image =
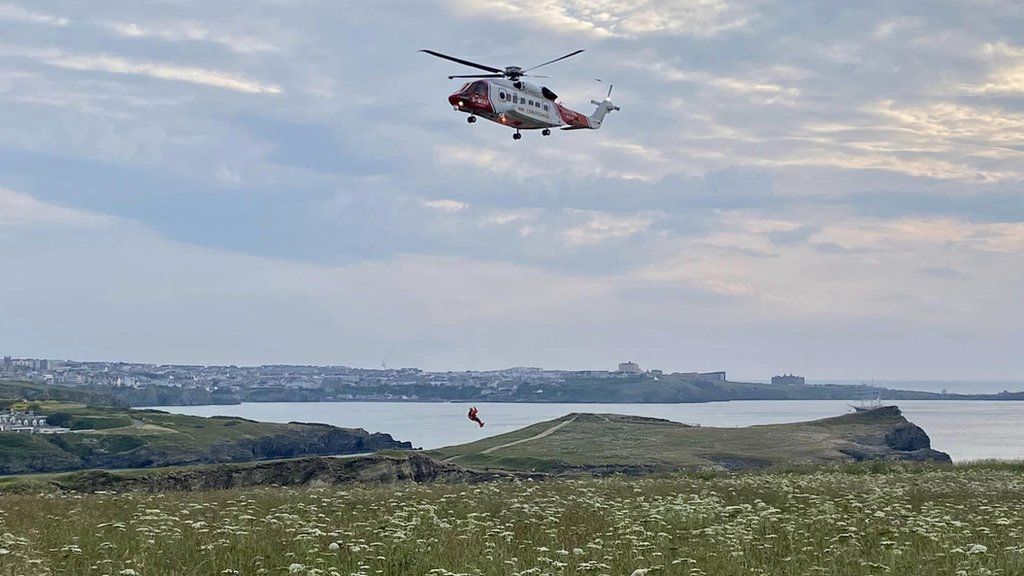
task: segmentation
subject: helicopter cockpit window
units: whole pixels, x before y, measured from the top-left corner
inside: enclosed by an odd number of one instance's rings
[[[487,90],[485,82],[479,81],[474,83],[473,92],[479,95],[486,95]]]

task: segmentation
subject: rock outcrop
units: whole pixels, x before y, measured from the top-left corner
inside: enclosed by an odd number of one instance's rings
[[[848,439],[848,444],[837,448],[855,461],[876,460],[894,460],[950,462],[951,458],[948,454],[932,449],[930,438],[923,429],[905,419],[897,406],[885,406],[874,409],[822,421],[834,426],[847,426],[856,431]]]
[[[247,464],[217,465],[197,467],[192,469],[138,473],[116,473],[99,470],[77,472],[52,480],[51,485],[63,491],[80,492],[152,492],[214,490],[262,486],[329,486],[353,483],[387,484],[401,482],[430,483],[474,483],[515,478],[542,476],[497,472],[478,472],[440,461],[418,452],[399,452],[347,458],[316,457]]]

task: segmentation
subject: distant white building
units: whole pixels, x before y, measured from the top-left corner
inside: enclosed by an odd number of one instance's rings
[[[617,372],[621,373],[630,374],[641,374],[642,371],[639,365],[633,362],[619,363]]]
[[[0,415],[0,432],[11,432],[37,434],[61,434],[71,432],[68,428],[49,425],[43,416],[35,414],[31,412],[26,413],[20,412],[2,412]]]
[[[722,371],[717,372],[699,373],[692,372],[676,374],[684,379],[694,381],[719,381],[723,382],[726,381],[726,372]]]
[[[725,371],[716,371],[718,372],[699,373],[698,375],[701,380],[708,381],[719,381],[723,382],[727,380]]]

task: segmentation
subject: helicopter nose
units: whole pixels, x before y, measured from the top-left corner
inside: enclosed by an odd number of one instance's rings
[[[448,98],[449,103],[454,107],[458,108],[464,103],[463,99],[460,97],[459,93],[452,93]]]

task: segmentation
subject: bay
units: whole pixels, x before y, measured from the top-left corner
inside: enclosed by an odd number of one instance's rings
[[[313,422],[391,434],[395,439],[411,441],[414,446],[429,449],[468,442],[511,431],[573,412],[617,413],[662,418],[701,426],[734,427],[813,420],[852,412],[848,401],[737,401],[694,404],[678,404],[478,403],[477,407],[487,426],[480,428],[466,417],[470,404],[421,402],[292,402],[244,403],[237,405],[152,407],[174,413],[202,416],[235,416],[265,422]],[[896,403],[910,421],[922,427],[932,439],[932,447],[950,454],[954,461],[989,459],[1024,459],[1024,402],[1006,401],[901,401]]]

